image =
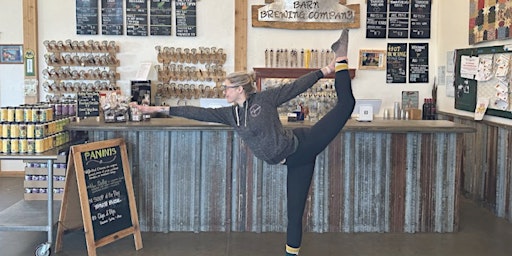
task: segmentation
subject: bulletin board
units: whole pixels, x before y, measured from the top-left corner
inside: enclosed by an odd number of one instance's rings
[[[485,114],[512,119],[512,101],[509,97],[510,93],[510,81],[512,70],[511,66],[512,52],[508,51],[504,45],[499,46],[483,47],[477,48],[459,49],[455,51],[455,79],[454,83],[455,89],[455,108],[458,109],[474,112],[478,98],[489,98],[489,105]]]

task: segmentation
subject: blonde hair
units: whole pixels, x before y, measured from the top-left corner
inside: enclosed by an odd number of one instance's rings
[[[249,73],[241,71],[237,72],[231,73],[225,78],[234,86],[241,86],[247,94],[249,94],[255,92],[256,90],[254,83],[255,81],[254,73]]]

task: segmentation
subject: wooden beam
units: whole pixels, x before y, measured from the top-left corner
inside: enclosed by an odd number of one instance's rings
[[[28,82],[38,82],[38,29],[37,6],[37,0],[23,0],[23,40],[24,62],[24,67],[25,81]],[[39,101],[39,88],[38,83],[36,83],[34,87],[35,92],[33,92],[29,95],[25,94],[25,103],[35,103]]]
[[[248,30],[247,32],[248,12],[248,0],[235,0],[235,46],[234,65],[235,71],[247,71],[247,38]]]

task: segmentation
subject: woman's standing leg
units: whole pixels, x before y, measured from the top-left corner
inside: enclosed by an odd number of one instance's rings
[[[302,239],[302,219],[309,190],[315,166],[315,161],[297,166],[287,166],[288,173],[287,178],[287,215],[288,219],[287,228],[287,239],[286,250],[289,255],[296,255],[299,251]]]

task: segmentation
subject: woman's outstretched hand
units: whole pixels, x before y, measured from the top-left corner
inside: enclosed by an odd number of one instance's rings
[[[153,106],[143,105],[139,105],[135,102],[131,102],[130,105],[131,108],[136,108],[141,112],[147,114],[155,113],[160,112],[164,112],[169,111],[169,107],[167,106]]]

